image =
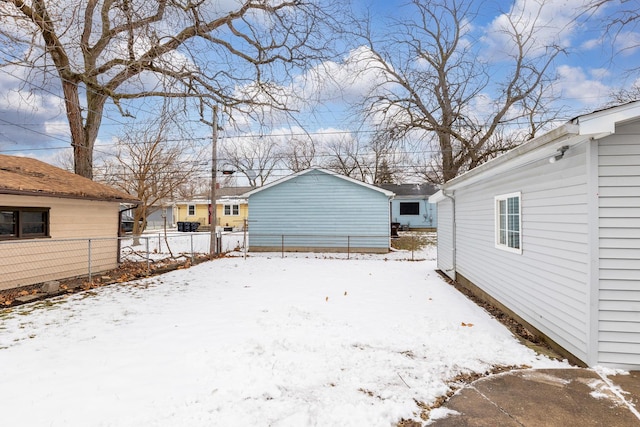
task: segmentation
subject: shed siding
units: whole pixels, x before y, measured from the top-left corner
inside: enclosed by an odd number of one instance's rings
[[[437,235],[437,268],[451,278],[455,280],[454,252],[453,243],[454,228],[453,227],[453,202],[448,198],[437,203],[438,216],[439,220]]]
[[[249,196],[249,226],[250,250],[279,250],[284,243],[285,250],[345,250],[349,247],[354,250],[370,250],[380,252],[387,252],[390,242],[390,214],[389,198],[380,192],[320,171],[315,170],[295,177]]]
[[[639,130],[621,128],[616,130],[616,134],[600,141],[599,150],[599,258],[599,334],[598,363],[638,369],[640,365],[640,143],[637,135]]]
[[[50,280],[61,279],[88,274],[88,237],[93,239],[91,248],[93,273],[117,268],[118,203],[61,198],[3,195],[0,198],[0,205],[22,207],[50,207],[50,239],[36,239],[0,242],[0,259],[2,259],[2,277],[0,281],[0,290],[26,286]],[[29,265],[30,269],[25,269],[24,265]]]
[[[392,221],[408,226],[411,229],[429,229],[437,227],[437,210],[435,205],[428,202],[427,198],[396,197],[391,203],[392,207],[391,214]],[[400,215],[400,203],[419,203],[419,208],[420,210],[418,215]]]
[[[457,271],[583,361],[587,359],[588,299],[588,245],[586,147],[584,144],[572,147],[561,161],[550,165],[546,158],[533,159],[529,165],[456,191],[456,257]],[[521,191],[522,227],[522,254],[508,252],[495,248],[494,196]],[[441,227],[446,216],[440,214],[439,218]]]

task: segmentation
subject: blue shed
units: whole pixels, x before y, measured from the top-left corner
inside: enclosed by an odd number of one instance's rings
[[[249,251],[267,251],[364,252],[383,253],[388,252],[390,245],[390,200],[395,196],[393,192],[320,168],[312,168],[294,174],[247,193],[249,206]]]
[[[437,228],[437,205],[428,201],[429,197],[439,191],[433,186],[426,183],[421,184],[380,184],[379,186],[384,189],[393,192],[395,196],[391,203],[391,221],[399,224],[401,229],[410,230],[417,230],[432,231]]]

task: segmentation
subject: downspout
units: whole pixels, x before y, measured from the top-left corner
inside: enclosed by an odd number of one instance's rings
[[[455,203],[454,192],[447,194],[446,190],[443,189],[442,192],[443,196],[444,196],[451,200],[452,204],[452,268],[445,271],[449,272],[453,271],[453,280],[456,280],[456,273],[457,269],[456,258],[457,238],[456,225],[456,207]]]
[[[118,228],[117,251],[117,264],[119,265],[121,262],[121,237],[123,236],[122,231],[121,225],[122,215],[125,212],[135,209],[139,206],[139,204],[135,204],[134,206],[124,209],[120,210],[118,214]]]

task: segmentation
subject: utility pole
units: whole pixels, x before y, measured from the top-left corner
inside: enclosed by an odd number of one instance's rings
[[[211,212],[210,249],[210,255],[218,255],[219,251],[216,232],[217,220],[216,190],[217,184],[217,151],[218,129],[218,109],[217,105],[213,105],[212,130],[212,169],[210,194]]]

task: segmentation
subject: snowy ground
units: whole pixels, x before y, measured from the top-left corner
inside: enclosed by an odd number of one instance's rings
[[[417,401],[431,403],[449,390],[447,382],[461,372],[483,372],[493,365],[527,365],[535,367],[568,367],[538,356],[518,342],[503,326],[440,279],[436,273],[433,248],[419,262],[393,260],[401,253],[347,260],[320,254],[300,254],[282,259],[279,253],[229,257],[156,277],[0,311],[0,425],[15,426],[391,426],[403,418],[419,419]]]

